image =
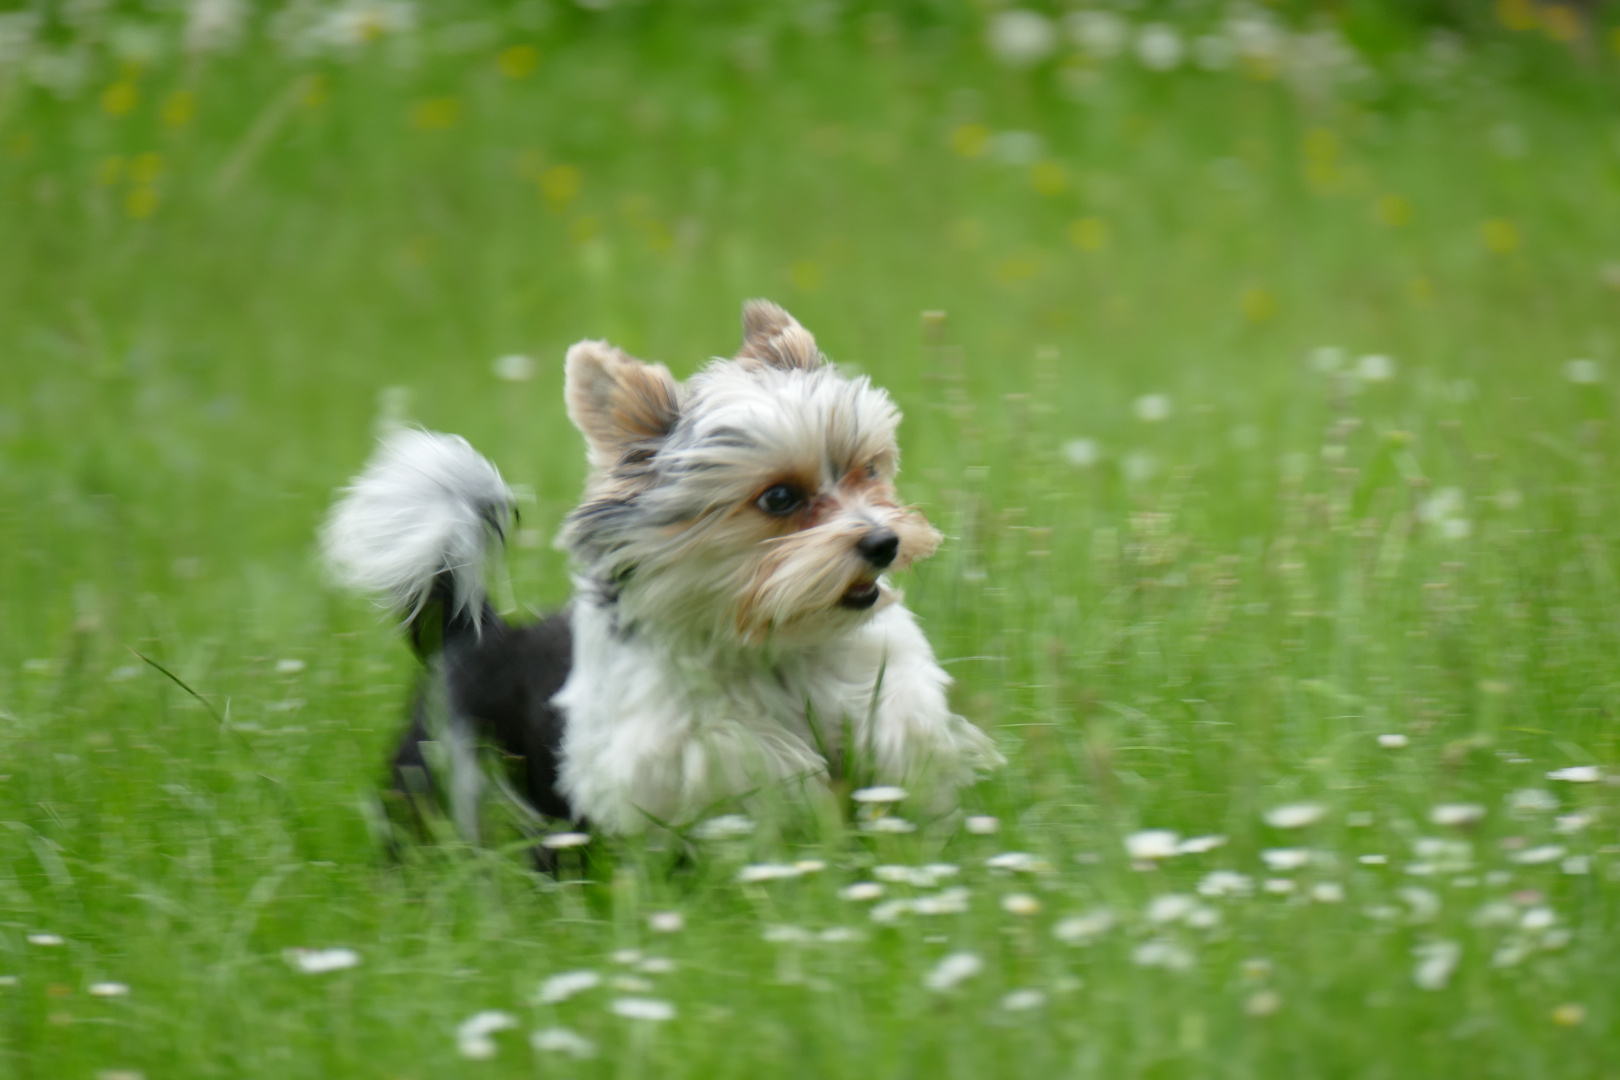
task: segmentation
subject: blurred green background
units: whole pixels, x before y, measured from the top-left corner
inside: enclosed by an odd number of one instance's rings
[[[412,1076],[480,1069],[515,1075],[1356,1075],[1601,1076],[1615,1061],[1616,798],[1603,770],[1615,764],[1619,620],[1612,424],[1620,283],[1620,13],[1598,4],[1440,2],[1006,4],[77,1],[0,11],[0,1059],[15,1076]],[[373,797],[414,671],[374,611],[322,585],[311,537],[332,492],[363,462],[378,424],[406,420],[464,434],[532,497],[497,591],[503,607],[545,609],[569,593],[550,534],[579,493],[584,455],[560,405],[561,356],[573,340],[602,336],[682,374],[737,345],[740,302],[756,295],[792,309],[834,359],[888,387],[906,412],[904,489],[950,537],[904,584],[957,682],[956,707],[995,735],[1012,764],[969,797],[999,835],[793,837],[766,827],[676,865],[659,845],[609,845],[593,879],[537,880],[512,851],[422,844],[397,865],[380,851]],[[893,901],[938,898],[943,875],[885,873],[945,859],[971,898],[873,915],[837,889],[875,875]],[[1140,860],[1123,841],[1150,827],[1227,838],[1211,850]],[[573,967],[602,971],[609,983],[566,1003],[530,1004],[540,978]],[[799,880],[738,886],[739,866],[801,858],[829,864]],[[285,948],[353,947],[359,967],[311,976]],[[458,1025],[482,1008],[512,1018],[490,1061]],[[667,1024],[615,1015],[612,994],[668,999],[679,1015]],[[953,953],[982,965],[948,991],[928,982]],[[537,1038],[559,1026],[596,1045],[589,1059]],[[1278,805],[1312,807],[1295,829],[1266,817]],[[684,929],[660,937],[653,911],[683,912]]]

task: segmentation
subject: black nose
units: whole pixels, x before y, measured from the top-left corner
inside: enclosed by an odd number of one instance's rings
[[[856,544],[857,549],[866,560],[879,569],[888,567],[895,559],[899,544],[899,537],[893,530],[886,528],[878,528],[865,535]]]

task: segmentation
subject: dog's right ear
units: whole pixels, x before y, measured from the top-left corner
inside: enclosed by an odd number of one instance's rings
[[[812,335],[788,312],[774,303],[763,299],[746,301],[743,308],[744,343],[736,358],[745,365],[763,365],[784,370],[814,370],[827,362],[820,352]]]
[[[565,372],[565,398],[570,419],[587,439],[589,464],[598,469],[612,469],[640,453],[648,452],[674,427],[680,413],[680,388],[664,365],[641,362],[606,342],[586,340],[573,345],[567,353]]]

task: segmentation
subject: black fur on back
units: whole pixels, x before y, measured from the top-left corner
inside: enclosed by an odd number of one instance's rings
[[[507,760],[514,785],[540,815],[567,820],[574,816],[556,786],[565,720],[550,703],[567,679],[571,667],[572,637],[567,609],[529,625],[509,625],[486,601],[476,615],[468,609],[454,615],[448,603],[448,580],[436,582],[430,600],[406,623],[412,646],[425,664],[440,656],[442,662],[430,665],[414,696],[409,727],[391,762],[394,787],[410,800],[432,791],[433,779],[421,745],[433,738],[425,714],[436,689],[428,681],[443,677],[443,697],[451,723],[464,723],[480,741],[495,746]]]

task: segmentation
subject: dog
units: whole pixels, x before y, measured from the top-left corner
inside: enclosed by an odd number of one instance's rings
[[[942,536],[896,494],[898,409],[866,377],[846,377],[820,352],[812,335],[781,307],[758,299],[744,305],[742,349],[731,359],[714,359],[682,385],[660,364],[641,362],[603,341],[582,340],[566,353],[565,392],[568,414],[585,439],[589,472],[582,501],[565,519],[557,544],[573,558],[575,595],[566,609],[527,626],[508,623],[492,609],[482,581],[514,515],[514,498],[496,468],[461,438],[414,429],[391,433],[335,504],[320,531],[325,561],[338,583],[379,596],[399,617],[428,670],[394,762],[395,784],[409,791],[445,771],[452,818],[473,839],[490,774],[479,762],[481,745],[506,760],[511,788],[532,815],[619,837],[691,825],[719,809],[786,792],[790,801],[823,797],[833,783],[862,780],[903,789],[909,809],[937,819],[952,812],[960,789],[1005,760],[989,737],[948,707],[949,678],[887,575],[933,555]]]

